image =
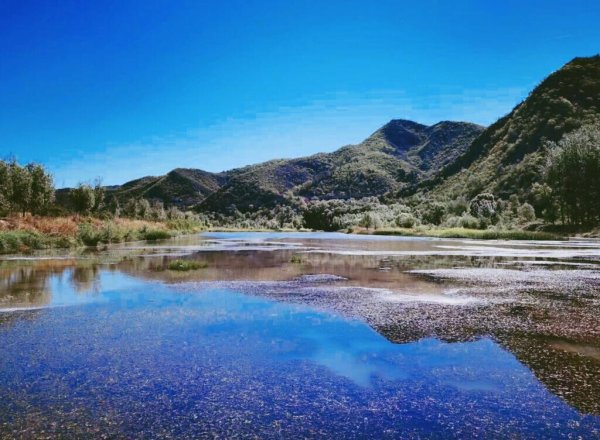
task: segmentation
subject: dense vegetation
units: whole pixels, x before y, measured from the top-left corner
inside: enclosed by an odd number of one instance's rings
[[[546,204],[547,215],[552,220],[559,216],[563,221],[571,224],[592,226],[600,223],[600,127],[585,127],[572,133],[568,134],[556,144],[551,144],[550,154],[548,159],[547,178],[549,189]]]
[[[465,153],[436,176],[404,192],[405,197],[417,192],[424,197],[443,201],[462,196],[471,198],[482,192],[492,193],[504,200],[515,194],[519,199],[532,205],[538,217],[544,217],[544,211],[547,207],[544,195],[545,169],[552,144],[560,141],[565,135],[585,126],[598,126],[600,122],[600,56],[585,58],[576,58],[546,78],[531,92],[529,96],[508,114],[486,129],[471,145]]]
[[[54,186],[52,177],[41,165],[32,163],[28,164],[24,166],[20,166],[14,159],[10,161],[0,161],[0,215],[8,215],[14,213],[19,213],[24,214],[28,212],[34,214],[41,214],[46,213],[54,200]]]

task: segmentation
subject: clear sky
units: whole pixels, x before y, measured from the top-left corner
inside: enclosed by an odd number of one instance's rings
[[[100,177],[109,185],[150,174],[161,174],[178,166],[218,171],[278,157],[292,157],[324,151],[359,142],[391,118],[413,119],[426,124],[444,120],[466,120],[486,125],[510,111],[545,76],[576,56],[589,56],[600,52],[600,1],[505,0],[439,1],[354,1],[350,0],[296,1],[152,1],[48,1],[0,0],[0,154],[16,156],[20,162],[37,161],[49,166],[59,187]]]

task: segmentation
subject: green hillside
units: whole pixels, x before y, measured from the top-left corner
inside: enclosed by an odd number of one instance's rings
[[[297,159],[272,161],[228,172],[229,180],[225,185],[199,205],[198,209],[204,211],[215,211],[230,210],[233,204],[240,211],[252,210],[257,207],[269,207],[288,202],[292,196],[300,196],[307,199],[344,199],[380,196],[435,174],[445,165],[463,153],[483,128],[475,124],[460,122],[441,122],[432,126],[428,126],[405,120],[392,120],[360,144],[344,147],[332,153],[316,155]]]
[[[546,163],[548,141],[559,141],[564,135],[584,125],[600,124],[600,56],[585,58],[576,58],[557,71],[551,74],[536,87],[525,100],[518,105],[507,115],[486,129],[462,156],[445,168],[439,176],[421,184],[421,192],[436,198],[453,198],[463,194],[472,197],[483,190],[505,199],[514,194],[533,203],[535,198],[531,192],[535,184],[542,181],[543,169]]]

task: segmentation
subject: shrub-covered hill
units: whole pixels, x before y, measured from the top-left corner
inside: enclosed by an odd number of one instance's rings
[[[162,176],[157,177],[151,176],[145,177],[128,182],[122,185],[107,188],[107,195],[114,195],[121,202],[134,198],[144,198],[150,200],[159,200],[169,205],[187,207],[195,205],[203,201],[206,197],[219,189],[228,180],[224,173],[212,173],[196,169],[177,168]]]
[[[150,176],[134,180],[119,186],[107,187],[107,195],[116,197],[121,203],[133,198],[143,198],[181,207],[195,207],[200,211],[230,212],[233,208],[244,211],[290,203],[294,196],[323,199],[342,199],[381,196],[434,175],[464,152],[484,127],[469,123],[445,121],[429,126],[406,120],[392,120],[374,133],[362,143],[344,147],[332,153],[322,153],[303,158],[275,160],[219,173],[214,173],[193,169],[176,169],[163,176]]]
[[[600,124],[600,56],[576,58],[550,75],[537,86],[524,101],[519,104],[508,114],[489,127],[477,138],[463,155],[449,165],[437,176],[421,184],[421,191],[437,198],[453,198],[459,195],[473,196],[483,191],[491,192],[504,199],[515,193],[521,198],[534,202],[534,196],[531,192],[543,178],[543,169],[546,163],[548,141],[556,142],[566,134],[584,125]]]
[[[380,196],[433,175],[464,152],[484,127],[469,123],[446,121],[430,126],[404,120],[392,120],[360,144],[344,147],[332,153],[323,153],[304,158],[272,161],[227,172],[229,178],[226,184],[199,205],[197,209],[207,211],[229,211],[234,205],[239,211],[246,211],[261,207],[270,207],[287,202],[294,196],[323,199],[342,199]]]

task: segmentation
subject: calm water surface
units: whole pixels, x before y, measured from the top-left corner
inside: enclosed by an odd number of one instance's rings
[[[25,256],[8,256],[0,260],[0,438],[196,438],[200,437],[315,438],[600,438],[600,243],[594,241],[538,243],[495,242],[352,236],[341,234],[213,233],[152,243],[131,243],[101,251],[72,253],[50,252]],[[208,268],[182,274],[165,269],[175,257],[208,262]],[[301,263],[289,262],[294,255]]]

